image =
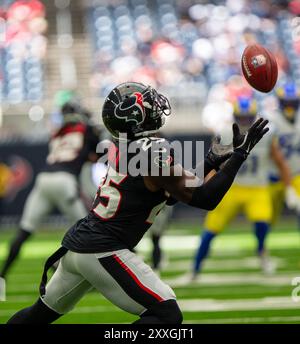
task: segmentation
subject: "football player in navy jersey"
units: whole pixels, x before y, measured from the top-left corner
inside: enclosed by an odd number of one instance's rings
[[[91,124],[85,110],[77,104],[70,102],[66,102],[63,106],[61,110],[63,118],[63,122],[60,128],[51,137],[49,143],[49,152],[45,166],[42,171],[38,174],[33,188],[26,201],[18,232],[12,242],[10,247],[8,256],[4,264],[0,273],[0,277],[5,278],[11,265],[16,259],[24,242],[28,239],[37,228],[43,218],[55,207],[57,208],[73,223],[86,215],[87,211],[79,196],[78,176],[84,163],[89,160],[95,161],[99,158],[96,154],[96,147],[100,139],[100,133],[98,128]]]
[[[215,169],[217,173],[209,179],[200,183],[197,176],[183,169],[182,165],[174,163],[174,153],[165,140],[153,137],[163,124],[166,115],[170,115],[171,110],[168,99],[151,87],[138,83],[129,82],[120,85],[113,89],[104,102],[102,114],[104,124],[115,140],[106,177],[100,185],[92,208],[88,215],[75,223],[64,236],[61,247],[49,258],[45,264],[40,290],[41,296],[35,304],[16,313],[8,322],[9,324],[26,323],[51,323],[71,310],[82,297],[90,290],[95,289],[120,308],[138,316],[137,324],[178,324],[182,322],[182,315],[177,303],[175,293],[132,250],[150,227],[160,209],[168,202],[178,200],[195,207],[211,210],[216,207],[230,187],[240,167],[252,149],[268,130],[266,126],[269,121],[258,119],[245,134],[241,134],[237,125],[233,124],[233,143],[229,146],[223,146],[215,139],[205,159],[196,167],[206,174]],[[47,270],[57,259],[61,259],[58,268],[46,286]],[[125,133],[128,141],[123,141]]]

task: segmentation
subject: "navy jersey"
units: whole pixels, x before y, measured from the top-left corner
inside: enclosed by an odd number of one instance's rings
[[[164,206],[167,199],[166,192],[162,189],[156,192],[151,192],[145,185],[142,171],[133,176],[130,170],[125,173],[120,166],[122,161],[127,160],[126,165],[128,167],[138,155],[126,152],[126,158],[118,147],[116,149],[116,158],[117,164],[114,165],[110,163],[107,173],[98,190],[93,207],[88,216],[78,222],[68,231],[63,240],[62,245],[72,251],[83,253],[88,253],[105,252],[127,248],[131,249],[134,248],[154,221],[155,217]],[[158,166],[159,173],[167,167],[173,166],[173,153],[168,150],[164,152],[160,149],[152,149],[158,139],[148,138],[144,138],[135,142],[140,146],[141,158],[137,164],[142,164],[141,160],[150,162],[148,166],[148,175],[153,165]],[[161,138],[160,141],[167,142]]]
[[[65,171],[78,176],[84,163],[87,161],[90,153],[96,153],[96,148],[99,141],[99,132],[97,128],[83,122],[70,122],[72,123],[67,123],[56,132],[49,141],[49,152],[46,163],[45,171],[55,172],[58,171]]]

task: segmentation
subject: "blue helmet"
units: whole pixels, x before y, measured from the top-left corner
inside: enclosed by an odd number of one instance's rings
[[[251,126],[254,121],[255,121],[257,113],[257,105],[256,101],[252,98],[248,96],[240,96],[233,104],[234,110],[233,114],[235,122],[240,126],[243,127],[247,127]]]
[[[284,116],[289,122],[294,123],[296,119],[296,115],[298,111],[300,103],[300,92],[297,86],[294,82],[288,82],[281,87],[280,87],[276,90],[276,94],[278,99],[279,105],[281,112]]]

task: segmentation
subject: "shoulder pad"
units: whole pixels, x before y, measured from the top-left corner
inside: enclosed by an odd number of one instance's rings
[[[166,139],[162,138],[150,137],[146,137],[148,138],[143,138],[133,142],[133,145],[136,147],[140,154],[141,159],[145,165],[146,163],[148,172],[154,170],[160,170],[169,168],[174,165],[174,150],[170,143]]]
[[[141,150],[146,151],[150,150],[154,148],[157,149],[162,146],[165,145],[169,145],[169,143],[166,139],[162,138],[152,137],[146,137],[135,141],[138,146],[139,146]]]

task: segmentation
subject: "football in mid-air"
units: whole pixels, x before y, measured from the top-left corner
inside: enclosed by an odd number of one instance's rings
[[[277,81],[278,73],[278,68],[276,60],[273,54],[261,45],[257,44],[253,44],[246,47],[243,53],[241,62],[243,74],[248,83],[254,88],[259,91],[266,93],[271,91],[274,87]]]

